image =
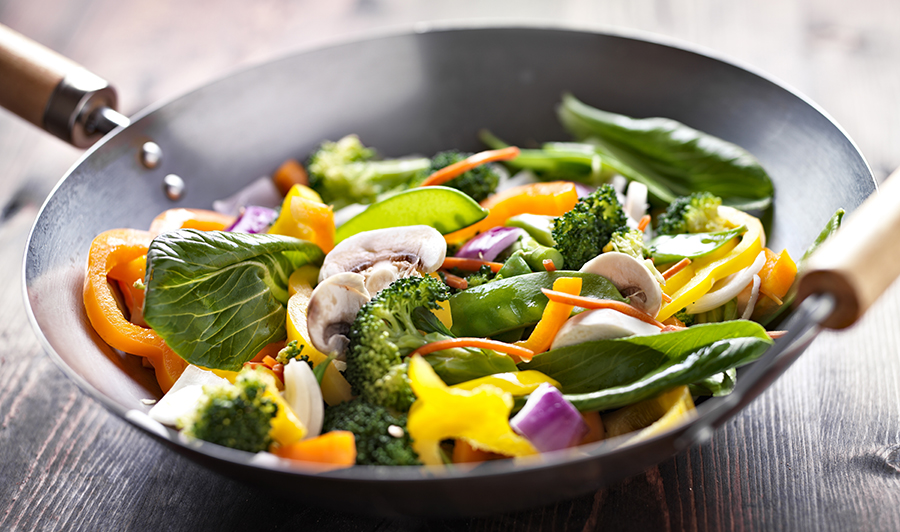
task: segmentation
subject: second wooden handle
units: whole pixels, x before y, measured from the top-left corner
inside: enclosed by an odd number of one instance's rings
[[[798,286],[798,298],[802,299],[814,293],[830,293],[836,298],[836,309],[822,325],[831,328],[844,328],[854,323],[900,274],[900,168],[884,182],[879,191],[870,197],[848,217],[838,232],[825,242],[808,260]]]

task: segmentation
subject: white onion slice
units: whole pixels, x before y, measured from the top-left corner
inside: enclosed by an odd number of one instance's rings
[[[766,257],[764,252],[760,252],[755,261],[748,267],[734,274],[719,281],[711,290],[685,309],[688,314],[695,314],[708,311],[721,306],[735,297],[751,282],[754,275],[758,274],[766,262]]]
[[[170,426],[176,426],[178,420],[193,413],[203,395],[203,385],[227,384],[227,380],[216,375],[211,371],[205,370],[193,365],[188,365],[182,374],[176,381],[171,388],[154,406],[148,413],[150,418],[162,424]]]
[[[323,423],[324,411],[323,398],[320,387],[308,363],[292,359],[284,368],[284,399],[307,430],[305,439],[317,436],[321,433]]]
[[[625,201],[623,206],[625,212],[632,221],[640,222],[641,218],[646,214],[647,208],[648,190],[647,186],[636,181],[631,181],[628,186]]]
[[[747,305],[741,317],[743,319],[748,320],[752,315],[759,296],[759,291],[761,284],[761,280],[759,275],[753,275],[753,285],[750,297],[747,303]]]

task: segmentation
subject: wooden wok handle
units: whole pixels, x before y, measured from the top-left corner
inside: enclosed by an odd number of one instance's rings
[[[857,320],[900,274],[900,247],[897,243],[897,234],[900,230],[900,168],[883,183],[879,190],[871,196],[855,211],[849,215],[838,232],[826,241],[807,261],[805,270],[799,282],[798,300],[815,293],[831,293],[835,299],[835,311],[821,324],[826,327],[837,329],[848,327]]]
[[[114,112],[117,102],[115,90],[104,80],[68,59],[0,24],[0,105],[35,125],[79,147],[88,147],[108,131],[117,125],[127,125],[127,118]]]

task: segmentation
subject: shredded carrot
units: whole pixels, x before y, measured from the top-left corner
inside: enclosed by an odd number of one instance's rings
[[[540,320],[527,340],[516,342],[515,345],[528,349],[537,354],[547,351],[558,332],[568,319],[574,307],[570,304],[550,300],[545,307]],[[579,296],[582,286],[582,279],[577,277],[560,277],[553,282],[553,289],[558,292],[574,296]]]
[[[782,337],[788,332],[786,331],[767,331],[768,336],[772,339],[777,339]]]
[[[277,364],[277,361],[272,357],[268,355],[265,355],[262,361],[263,364],[271,369]]]
[[[443,274],[443,279],[445,283],[452,288],[460,290],[464,290],[468,288],[468,283],[466,279],[452,274],[448,272],[444,271]]]
[[[672,300],[673,299],[664,292],[661,293],[661,294],[663,302],[666,303],[670,303]]]
[[[671,267],[663,273],[662,272],[662,277],[667,280],[675,275],[686,267],[691,264],[691,260],[688,258],[683,258],[683,259]]]
[[[493,262],[480,260],[478,259],[454,257],[446,257],[442,265],[442,269],[446,269],[459,268],[460,270],[471,271],[478,271],[481,267],[485,265],[489,266],[494,273],[498,272],[503,267],[502,263]]]
[[[488,349],[510,355],[514,355],[524,359],[531,359],[534,355],[532,350],[515,345],[485,338],[456,338],[433,342],[420,347],[411,353],[410,357],[416,355],[426,355],[438,351],[454,348],[467,348],[467,347]]]
[[[541,262],[544,268],[547,272],[552,272],[556,271],[556,268],[554,263],[553,263],[552,259],[545,259]]]
[[[475,154],[463,160],[445,167],[431,174],[420,186],[433,186],[443,184],[474,168],[489,162],[507,160],[516,158],[520,152],[519,147],[511,146],[497,150],[489,150]]]
[[[580,296],[575,296],[561,292],[542,288],[542,292],[551,300],[587,309],[610,309],[618,311],[647,323],[658,327],[661,329],[665,327],[664,325],[646,313],[639,310],[629,304],[614,300],[602,299]]]
[[[673,325],[665,325],[661,330],[660,332],[675,332],[683,330],[687,328],[688,327],[683,326]]]
[[[644,215],[639,222],[637,227],[639,231],[643,232],[650,223],[651,219],[651,215]]]

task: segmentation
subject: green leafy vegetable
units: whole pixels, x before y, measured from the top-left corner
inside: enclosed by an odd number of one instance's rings
[[[728,395],[733,391],[736,384],[736,378],[737,372],[735,368],[730,369],[689,385],[692,396],[697,397],[708,396],[719,397]]]
[[[323,252],[312,243],[284,236],[184,229],[161,234],[152,241],[147,255],[146,296],[144,307],[144,319],[178,355],[191,364],[214,369],[237,370],[267,344],[284,338],[288,295],[288,277],[298,268],[307,264],[321,265]]]
[[[334,242],[339,242],[360,232],[392,227],[411,225],[429,225],[443,234],[447,234],[475,223],[486,217],[488,212],[470,197],[456,189],[439,186],[431,186],[408,190],[389,197],[371,205],[364,211],[351,219],[337,229]]]
[[[712,233],[703,233],[668,235],[659,235],[646,244],[646,248],[656,264],[666,264],[679,261],[685,258],[693,260],[707,255],[718,249],[736,236],[743,234],[747,229],[744,225],[730,230]]]
[[[770,205],[774,189],[770,178],[755,158],[743,148],[670,119],[656,118],[637,119],[596,109],[567,94],[558,110],[559,117],[565,128],[577,138],[594,144],[603,161],[625,177],[646,184],[651,196],[660,202],[669,203],[679,196],[685,196],[697,191],[708,191],[722,198],[725,204],[744,209],[762,209]]]
[[[760,356],[771,343],[764,329],[756,323],[745,321],[734,321],[725,323],[700,325],[680,331],[655,335],[589,342],[549,351],[534,358],[527,368],[539,371],[559,381],[569,400],[582,410],[599,410],[619,407],[644,399],[671,387],[694,383],[726,370],[749,362]]]

